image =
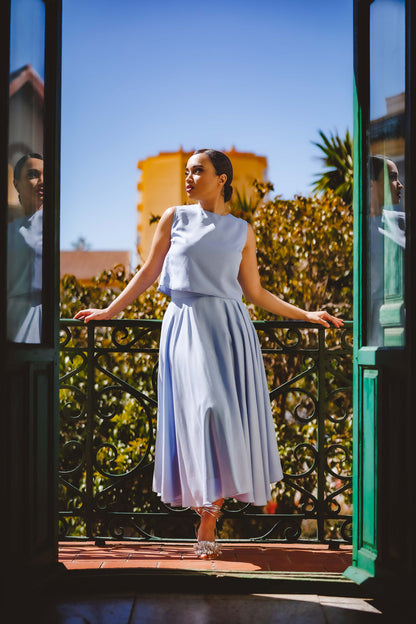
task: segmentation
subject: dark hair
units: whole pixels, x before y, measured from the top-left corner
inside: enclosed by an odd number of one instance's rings
[[[194,154],[206,154],[210,159],[218,176],[226,173],[227,179],[224,186],[224,201],[227,202],[232,198],[233,188],[231,184],[233,178],[233,168],[230,159],[222,152],[211,149],[202,149],[194,151]]]
[[[377,180],[384,168],[384,165],[387,159],[385,156],[377,155],[371,155],[369,159],[370,163],[370,180]]]
[[[14,168],[14,179],[19,180],[20,178],[21,173],[25,163],[28,159],[33,158],[38,159],[43,161],[43,156],[37,153],[29,153],[27,154],[26,154],[18,160]]]

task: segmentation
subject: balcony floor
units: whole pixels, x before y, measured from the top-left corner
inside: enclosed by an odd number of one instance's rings
[[[200,560],[194,554],[192,545],[181,542],[107,542],[105,546],[96,546],[94,542],[60,542],[59,559],[68,570],[83,569],[110,569],[141,568],[165,570],[186,570],[240,573],[272,572],[341,573],[351,564],[352,554],[352,546],[341,545],[338,550],[330,550],[326,544],[245,544],[239,543],[223,545],[220,557],[215,560]]]
[[[108,542],[103,546],[97,546],[92,542],[62,542],[59,548],[59,560],[68,570],[66,591],[60,596],[56,596],[44,614],[44,624],[71,624],[85,622],[92,624],[151,624],[165,621],[171,624],[193,624],[201,622],[205,624],[250,624],[254,622],[300,624],[365,624],[376,621],[387,621],[372,598],[358,594],[354,584],[348,581],[343,588],[339,582],[346,567],[351,563],[352,548],[344,544],[337,550],[330,550],[325,545],[285,544],[256,544],[226,543],[219,560],[201,561],[194,556],[192,545],[181,542]],[[299,584],[299,579],[308,580],[309,584]],[[95,584],[88,587],[93,577]]]

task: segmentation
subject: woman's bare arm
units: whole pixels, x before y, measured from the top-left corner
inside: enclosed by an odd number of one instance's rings
[[[149,255],[144,264],[114,301],[107,308],[101,309],[89,309],[81,310],[75,315],[74,319],[84,319],[85,323],[91,320],[108,320],[120,313],[148,288],[152,285],[160,274],[165,257],[170,247],[171,229],[175,208],[173,207],[166,210],[159,221],[152,243]]]
[[[291,319],[306,321],[321,324],[329,328],[329,321],[338,327],[343,326],[343,321],[325,311],[316,311],[312,312],[304,310],[284,301],[277,296],[262,287],[257,264],[255,232],[249,223],[248,228],[246,245],[243,250],[238,279],[245,296],[249,301],[262,308],[274,314]]]

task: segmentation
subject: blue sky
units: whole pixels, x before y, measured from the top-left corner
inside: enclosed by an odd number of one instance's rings
[[[68,249],[79,236],[84,236],[94,249],[135,249],[138,161],[163,151],[209,147],[253,152],[268,157],[268,175],[277,193],[288,199],[297,193],[309,194],[315,173],[321,170],[319,151],[311,142],[319,139],[318,130],[343,134],[347,128],[352,131],[352,81],[353,39],[352,0],[212,0],[208,2],[119,0],[63,0],[61,248]]]
[[[10,54],[10,68],[12,72],[29,63],[35,70],[42,79],[44,79],[44,43],[45,7],[42,0],[36,0],[35,2],[28,0],[14,0],[11,4],[11,31]]]
[[[371,77],[370,92],[370,119],[376,119],[386,114],[386,97],[393,96],[405,91],[405,45],[406,41],[405,30],[405,3],[390,0],[383,0],[385,2],[372,4],[370,8],[370,73]]]

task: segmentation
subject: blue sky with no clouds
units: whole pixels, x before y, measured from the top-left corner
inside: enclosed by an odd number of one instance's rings
[[[268,175],[277,193],[288,199],[297,193],[309,194],[315,174],[321,170],[319,151],[311,142],[319,139],[318,130],[343,134],[347,128],[352,132],[352,83],[353,37],[352,0],[233,0],[196,3],[186,0],[153,2],[136,0],[63,0],[62,146],[61,247],[67,250],[79,236],[84,236],[94,249],[135,249],[138,161],[162,151],[175,151],[181,146],[186,150],[203,147],[247,151],[266,156],[269,164]]]

